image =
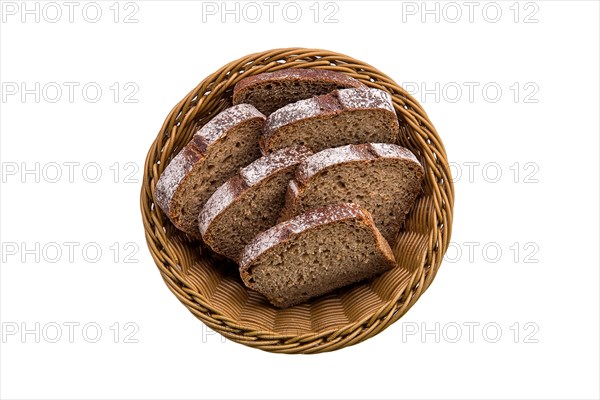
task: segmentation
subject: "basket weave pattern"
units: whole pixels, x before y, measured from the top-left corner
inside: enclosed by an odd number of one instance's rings
[[[226,65],[205,79],[171,110],[147,155],[140,201],[146,239],[152,256],[167,286],[192,313],[212,329],[234,341],[268,351],[284,353],[315,353],[334,350],[360,342],[380,332],[404,315],[433,281],[449,243],[451,233],[454,192],[444,147],[437,133],[420,104],[390,78],[371,66],[344,55],[324,50],[297,48],[287,48],[252,54]],[[399,144],[410,149],[419,158],[425,169],[423,192],[419,197],[395,243],[390,243],[400,267],[387,272],[377,278],[339,290],[305,304],[285,309],[274,308],[260,295],[245,288],[229,262],[212,254],[196,242],[192,242],[176,230],[154,202],[155,185],[167,163],[191,138],[197,126],[204,124],[231,104],[233,86],[244,77],[285,68],[312,68],[339,71],[355,78],[370,86],[391,93],[400,124],[401,135]]]

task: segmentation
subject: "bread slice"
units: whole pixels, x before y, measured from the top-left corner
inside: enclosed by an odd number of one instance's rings
[[[275,225],[283,207],[288,182],[293,176],[298,164],[313,153],[305,147],[301,146],[285,148],[257,160],[246,167],[216,190],[206,203],[199,215],[199,228],[205,242],[216,252],[237,261],[245,245],[259,233]]]
[[[399,130],[399,123],[389,93],[377,89],[367,88],[337,90],[328,94],[290,104],[276,111],[267,118],[263,135],[260,143],[264,152],[270,152],[294,144],[305,145],[316,152],[327,148],[345,145],[372,142],[395,143]]]
[[[163,172],[156,185],[155,195],[156,203],[164,211],[175,226],[194,238],[200,238],[197,217],[202,207],[214,191],[242,167],[259,158],[261,154],[258,145],[259,136],[265,121],[265,116],[249,104],[241,104],[229,108],[220,113],[199,129],[190,142],[172,159]]]
[[[321,295],[340,287],[369,278],[394,267],[395,263],[393,254],[388,244],[375,227],[369,212],[354,204],[337,204],[318,208],[275,226],[259,235],[245,247],[241,260],[240,271],[242,279],[248,287],[261,293],[274,305],[282,308],[301,303],[313,297]]]
[[[290,182],[281,221],[316,207],[331,204],[349,202],[359,204],[371,213],[378,229],[387,240],[392,243],[421,189],[421,184],[424,174],[424,169],[414,155],[407,149],[393,144],[367,143],[368,144],[350,145],[324,150],[309,157],[301,163],[296,172],[295,179]]]
[[[359,81],[342,73],[326,70],[292,68],[250,76],[239,81],[234,87],[233,100],[234,104],[246,103],[254,105],[258,110],[267,115],[288,104],[315,96],[328,93],[336,89],[367,87]]]

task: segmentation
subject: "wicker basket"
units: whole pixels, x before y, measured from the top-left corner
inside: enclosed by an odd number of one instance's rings
[[[148,246],[167,286],[194,315],[208,326],[231,340],[267,351],[286,353],[315,353],[334,350],[358,343],[377,334],[404,315],[433,281],[450,240],[454,194],[444,147],[421,105],[391,79],[371,66],[344,55],[324,50],[297,48],[287,48],[252,54],[226,65],[205,79],[174,107],[166,119],[147,155],[141,197],[142,216]],[[234,85],[243,77],[287,68],[311,68],[335,70],[351,76],[370,86],[391,92],[401,127],[400,143],[418,156],[426,171],[424,188],[395,243],[391,244],[400,267],[369,281],[339,290],[305,304],[286,309],[275,309],[260,295],[244,287],[233,264],[217,257],[196,242],[192,242],[178,232],[155,204],[153,196],[157,180],[170,159],[190,140],[196,126],[203,124],[230,105]]]

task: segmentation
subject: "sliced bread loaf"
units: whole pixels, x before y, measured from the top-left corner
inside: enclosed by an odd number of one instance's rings
[[[199,228],[205,242],[216,252],[237,261],[245,245],[259,233],[275,225],[283,207],[288,181],[292,178],[298,164],[308,156],[312,154],[306,147],[300,146],[285,148],[257,160],[246,167],[241,169],[239,173],[218,188],[205,204],[199,216]]]
[[[338,204],[318,208],[275,226],[260,234],[245,247],[241,260],[240,271],[242,279],[248,287],[261,293],[274,305],[282,308],[301,303],[313,297],[324,294],[334,289],[371,277],[394,267],[395,263],[393,254],[388,244],[376,228],[368,211],[354,204]]]
[[[325,70],[292,68],[250,76],[239,81],[234,87],[233,100],[234,104],[246,103],[254,105],[258,110],[267,115],[288,104],[315,96],[328,93],[336,89],[347,88],[366,87],[360,81],[339,72]]]
[[[345,145],[371,142],[392,143],[396,141],[399,130],[399,123],[389,93],[374,88],[361,88],[357,89],[343,89],[334,91],[328,94],[290,104],[276,111],[268,117],[261,140],[261,146],[264,152],[269,152],[294,144],[305,145],[315,151],[319,151],[327,148]]]
[[[258,144],[259,136],[264,124],[265,116],[249,104],[241,104],[227,109],[217,115],[195,133],[191,141],[172,159],[163,172],[156,185],[155,196],[156,202],[176,227],[185,232],[193,238],[199,238],[198,215],[202,207],[214,191],[241,168],[261,156]]]
[[[394,239],[421,189],[421,182],[424,175],[424,169],[414,155],[407,149],[393,144],[367,143],[368,144],[350,145],[324,150],[309,157],[301,163],[296,171],[295,180],[290,182],[285,205],[280,221],[322,205],[349,202],[359,204],[371,213],[377,227],[384,237],[391,243]]]

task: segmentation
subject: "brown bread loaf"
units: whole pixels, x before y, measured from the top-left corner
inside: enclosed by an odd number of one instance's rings
[[[248,103],[253,105],[264,114],[268,115],[287,104],[319,95],[328,93],[336,89],[366,87],[360,81],[341,73],[328,70],[291,68],[247,77],[239,81],[234,87],[233,100],[234,104]]]
[[[270,115],[267,119],[260,142],[263,152],[268,153],[294,144],[307,146],[316,152],[327,148],[345,145],[371,142],[384,143],[395,143],[399,132],[399,125],[390,94],[381,90],[369,88],[335,90],[328,94],[296,102],[279,109]]]
[[[279,224],[260,234],[245,247],[241,260],[240,271],[242,279],[247,286],[265,295],[272,304],[278,307],[289,307],[343,286],[369,278],[394,267],[395,263],[393,254],[388,244],[376,228],[368,211],[354,204],[336,204],[315,209]]]
[[[229,108],[219,114],[199,129],[190,142],[172,159],[163,172],[156,185],[155,196],[158,206],[164,211],[175,226],[195,239],[200,237],[197,218],[201,209],[213,192],[242,167],[257,159],[261,155],[258,145],[258,139],[266,117],[252,106],[247,104],[241,104]]]

